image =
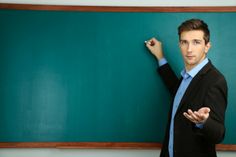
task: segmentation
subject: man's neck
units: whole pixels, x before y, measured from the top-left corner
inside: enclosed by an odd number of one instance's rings
[[[197,66],[197,65],[192,66],[190,65],[186,65],[185,68],[186,72],[188,72],[192,70],[193,68]]]
[[[200,62],[199,60],[198,64],[190,65],[185,64],[185,68],[186,72],[189,72],[190,71],[197,66],[202,63],[202,61],[206,59],[206,57],[204,57]]]

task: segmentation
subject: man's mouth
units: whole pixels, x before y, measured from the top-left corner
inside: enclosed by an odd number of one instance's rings
[[[193,59],[195,57],[193,56],[186,56],[187,59]]]

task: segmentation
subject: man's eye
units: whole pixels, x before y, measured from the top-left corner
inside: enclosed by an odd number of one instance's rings
[[[182,46],[183,45],[186,45],[187,43],[187,41],[181,41]]]
[[[197,40],[194,40],[193,43],[194,45],[201,44],[201,42]]]

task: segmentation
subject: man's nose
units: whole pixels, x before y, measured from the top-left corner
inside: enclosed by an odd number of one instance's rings
[[[187,49],[188,52],[191,52],[192,50],[192,45],[193,44],[189,43]]]

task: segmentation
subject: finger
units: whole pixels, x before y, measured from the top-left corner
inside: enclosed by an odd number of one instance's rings
[[[150,39],[156,43],[159,42],[161,41],[159,41],[155,38]]]
[[[193,117],[188,114],[189,113],[184,112],[183,115],[189,120],[194,123],[199,123],[193,118],[191,118]]]
[[[199,123],[203,123],[206,119],[207,116],[204,114],[202,114],[196,111],[194,111],[192,116],[193,116],[194,119]]]
[[[199,110],[198,112],[200,116],[203,120],[206,120],[209,116],[209,112],[211,111],[209,107],[204,107],[200,109]]]
[[[205,116],[204,115],[199,113],[196,111],[194,113],[195,117],[196,115],[196,120],[199,122],[201,122],[205,120]]]
[[[198,118],[194,113],[193,111],[189,109],[188,112],[188,113],[193,119],[198,120]]]
[[[196,123],[200,123],[204,122],[205,118],[203,117],[196,111],[193,112],[193,111],[189,109],[188,112],[189,116],[191,116],[192,121]]]
[[[146,41],[145,42],[146,45],[149,45],[154,46],[156,42],[159,42],[154,38],[152,38]]]
[[[203,113],[209,113],[210,112],[210,108],[208,107],[203,107],[199,109],[198,112]]]
[[[153,49],[153,48],[150,43],[149,41],[145,41],[145,43],[146,47],[150,50]]]
[[[150,41],[145,41],[144,40],[145,44],[149,44],[150,46]]]
[[[150,46],[154,46],[156,43],[157,42],[153,39],[152,39],[147,42]]]
[[[161,46],[162,46],[162,42],[158,40],[155,38],[152,39],[152,40],[156,45]]]
[[[195,120],[194,120],[191,118],[187,116],[184,116],[191,122],[196,124],[199,123]]]
[[[209,107],[205,107],[203,108],[205,113],[209,113],[211,111]]]

